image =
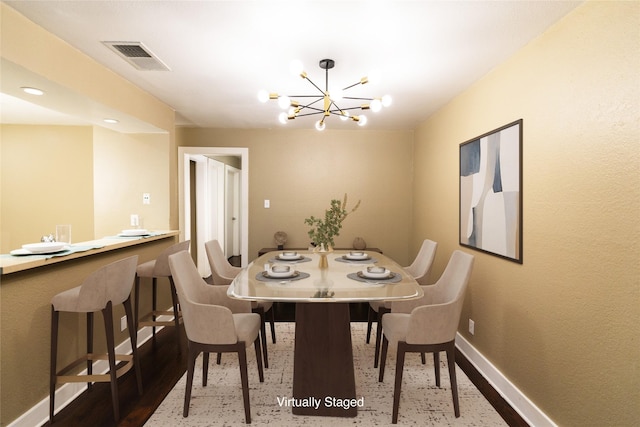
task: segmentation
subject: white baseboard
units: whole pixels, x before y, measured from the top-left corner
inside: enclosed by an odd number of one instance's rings
[[[49,421],[49,397],[46,397],[23,414],[6,427],[26,427],[41,426]],[[59,387],[56,391],[55,399],[56,405],[54,413],[57,413],[69,404],[81,394],[85,391],[87,387],[86,383],[68,383]],[[137,347],[139,348],[152,337],[152,331],[150,327],[144,327],[138,331],[137,341]],[[93,370],[95,374],[108,373],[108,361],[100,360],[93,363]],[[121,354],[131,354],[132,350],[130,340],[126,339],[125,341],[116,347],[116,353]],[[157,320],[166,321],[173,320],[173,316],[159,316]],[[156,333],[164,327],[156,327]],[[87,373],[85,369],[82,373]]]
[[[558,427],[555,423],[530,400],[513,384],[487,359],[460,334],[458,333],[456,337],[456,347],[492,386],[509,404],[529,425],[539,427]]]

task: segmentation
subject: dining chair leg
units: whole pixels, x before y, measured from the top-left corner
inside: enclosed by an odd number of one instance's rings
[[[434,370],[436,382],[436,386],[439,387],[441,386],[440,377],[440,363],[439,352],[434,350],[433,354],[434,366]]]
[[[268,369],[269,367],[268,360],[267,343],[266,334],[265,317],[265,313],[263,307],[257,307],[251,311],[260,315],[261,323],[260,329],[260,333],[262,341],[263,354],[264,362],[264,367]]]
[[[114,416],[117,423],[120,418],[118,388],[116,367],[113,320],[112,304],[110,300],[102,311],[105,324],[105,333],[107,344],[111,391]]]
[[[264,372],[262,362],[261,348],[260,341],[257,336],[254,344],[258,369],[259,379],[260,382],[264,382]]]
[[[379,382],[383,382],[384,376],[385,366],[388,347],[388,340],[383,335],[382,342],[381,357],[379,371]]]
[[[398,415],[399,409],[399,404],[401,389],[403,373],[404,362],[405,356],[405,347],[406,343],[402,342],[398,342],[397,354],[396,369],[393,406],[392,421],[393,424],[397,424]]]
[[[378,367],[380,347],[380,343],[383,335],[382,328],[382,316],[386,313],[391,311],[383,306],[380,306],[378,310],[377,316],[376,343],[375,353],[374,360],[374,368]]]
[[[269,309],[270,315],[270,325],[271,329],[272,343],[276,344],[275,324],[275,317],[274,310],[273,306]]]
[[[222,353],[217,353],[217,358],[216,362],[218,366],[219,364],[220,366],[221,362]]]
[[[174,313],[174,323],[176,331],[176,337],[179,344],[180,342],[180,320],[178,304],[178,298],[177,293],[173,279],[170,275],[169,277],[170,285],[171,290],[172,302]],[[178,345],[178,353],[181,353],[181,347],[182,346]]]
[[[58,333],[59,313],[54,309],[52,304],[51,319],[50,363],[50,391],[49,414],[50,423],[53,423],[55,404],[55,396],[57,377],[57,353]]]
[[[421,352],[421,362],[424,366],[426,363],[426,359],[425,352]]]
[[[454,413],[456,418],[460,417],[460,410],[459,405],[457,383],[455,365],[455,343],[451,342],[447,347],[446,354],[447,352],[447,360],[451,385],[452,395],[454,407]]]
[[[366,344],[370,344],[370,339],[372,328],[372,326],[373,316],[378,314],[372,309],[373,308],[369,305],[368,309],[367,318],[367,327],[366,340]]]
[[[93,336],[94,320],[94,316],[93,312],[87,312],[86,315],[86,333],[87,337],[86,350],[87,355],[93,354]],[[93,361],[89,358],[87,358],[87,375],[93,375]],[[86,386],[90,392],[92,389],[93,383],[89,381]]]
[[[138,320],[139,312],[140,290],[140,277],[136,274],[134,282],[134,287],[135,291],[134,293],[135,297],[134,308],[134,319],[135,327],[136,335],[139,328],[139,318]]]
[[[208,376],[209,356],[209,352],[205,351],[203,353],[202,378],[202,386],[205,387],[207,386]],[[217,354],[220,355],[220,353]]]
[[[247,424],[251,423],[250,405],[249,394],[248,377],[247,368],[246,347],[244,342],[237,342],[238,352],[238,356],[240,368],[241,381],[243,393],[244,406],[245,410],[245,419]]]
[[[185,394],[183,410],[183,417],[187,417],[189,412],[189,406],[190,402],[193,383],[195,365],[195,361],[200,351],[194,348],[194,344],[189,340],[188,345],[187,375],[187,380],[185,390]]]

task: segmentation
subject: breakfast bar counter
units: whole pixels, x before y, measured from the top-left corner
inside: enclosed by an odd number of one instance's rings
[[[9,419],[14,419],[22,415],[33,418],[25,421],[24,425],[36,425],[48,415],[50,334],[51,330],[51,300],[56,294],[80,285],[91,273],[108,264],[137,254],[139,263],[153,260],[166,248],[178,242],[179,231],[151,232],[148,236],[126,237],[113,236],[92,241],[72,244],[68,253],[64,251],[56,254],[19,256],[7,254],[0,255],[0,334],[2,341],[0,348],[0,406]],[[64,313],[60,319],[60,327],[64,332],[64,341],[60,342],[58,360],[62,367],[84,354],[86,321],[83,316],[75,313]],[[114,309],[114,323],[116,346],[128,338],[127,330],[121,331],[121,318],[125,314],[121,306]],[[94,333],[95,353],[104,353],[104,329],[101,322],[96,322]],[[58,390],[58,395],[62,392],[71,394],[59,396],[55,402],[63,402],[78,390],[73,387],[83,387],[83,383],[75,386],[66,385]],[[168,285],[166,294],[158,295],[159,306],[171,306],[171,299]],[[141,300],[141,310],[150,309],[150,296],[142,295]],[[150,293],[150,286],[143,288]]]

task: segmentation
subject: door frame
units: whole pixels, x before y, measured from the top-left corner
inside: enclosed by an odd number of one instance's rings
[[[240,156],[242,167],[240,171],[240,198],[239,202],[240,220],[240,244],[241,264],[244,268],[248,263],[248,255],[249,243],[248,234],[249,214],[248,210],[249,204],[249,149],[245,147],[178,147],[178,187],[179,209],[179,223],[181,240],[186,240],[190,239],[190,203],[189,188],[190,184],[189,169],[189,163],[191,159],[200,156]],[[200,242],[198,249],[198,253],[205,253],[203,245],[204,242]],[[199,272],[203,266],[198,265]]]

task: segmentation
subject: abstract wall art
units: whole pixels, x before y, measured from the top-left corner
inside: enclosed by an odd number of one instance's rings
[[[522,264],[522,148],[523,121],[521,119],[460,144],[459,211],[459,239],[461,245],[501,257]]]

